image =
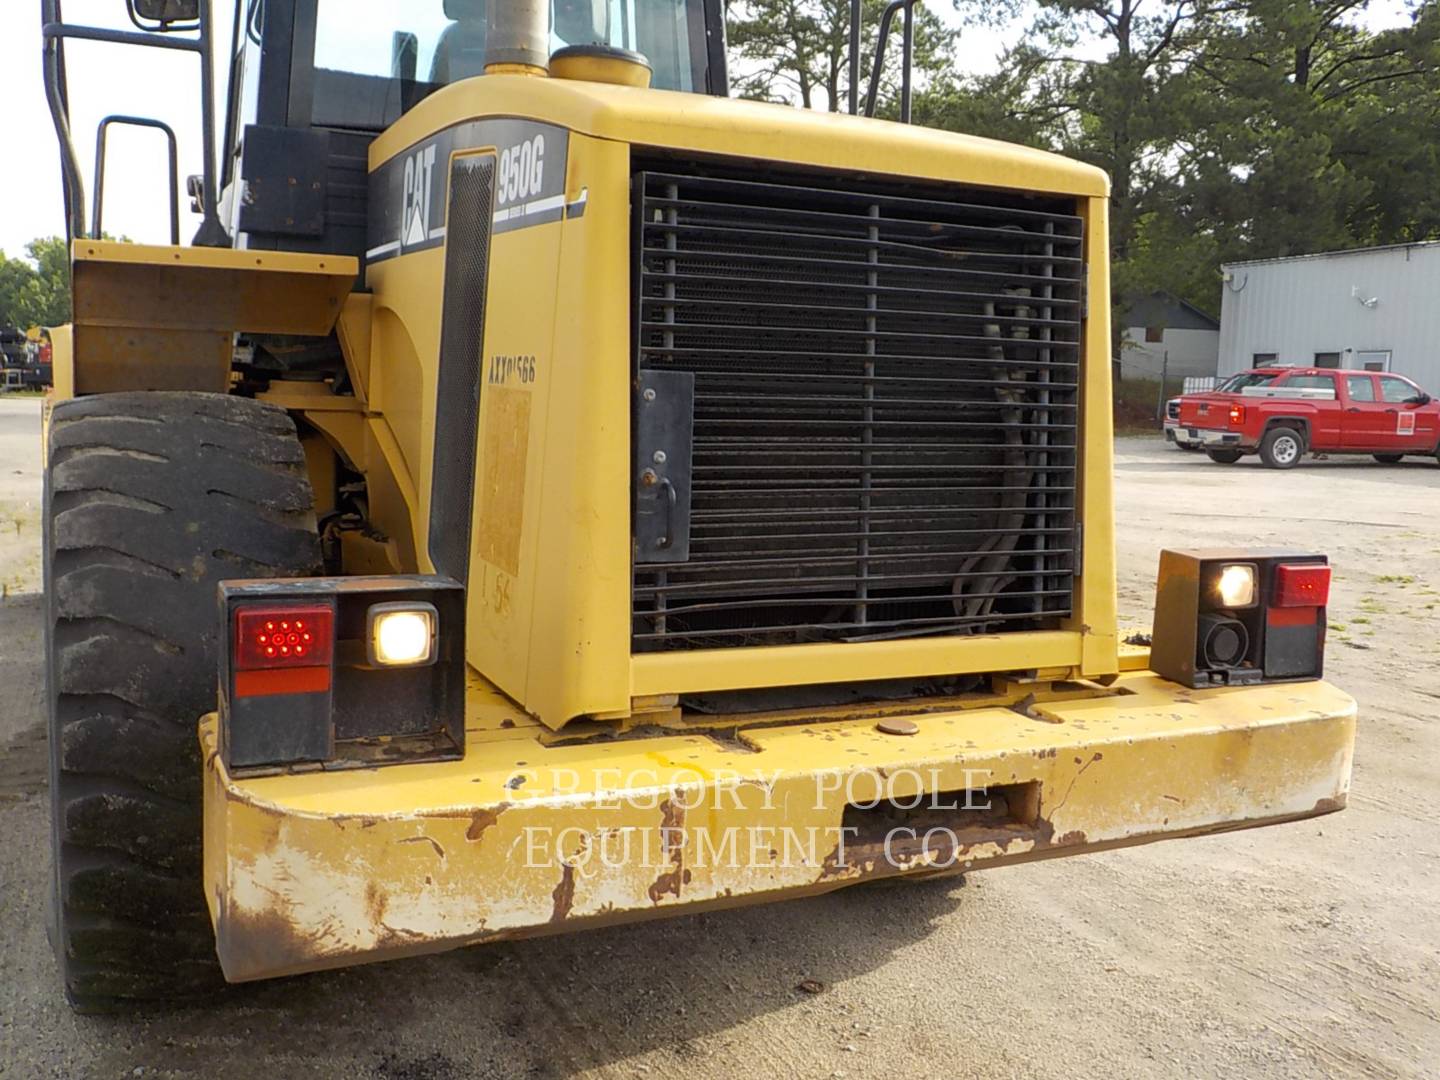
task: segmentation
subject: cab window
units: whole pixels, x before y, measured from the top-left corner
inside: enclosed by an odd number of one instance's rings
[[[1233,376],[1217,387],[1216,392],[1239,393],[1248,387],[1270,385],[1280,376],[1281,372],[1269,373],[1245,372]]]
[[[1287,389],[1305,389],[1324,390],[1334,392],[1335,384],[1333,376],[1317,374],[1308,374],[1306,375],[1292,375],[1284,381],[1283,386]]]
[[[1346,377],[1348,396],[1352,402],[1367,403],[1376,401],[1373,379],[1366,375],[1352,375]]]
[[[1386,375],[1380,377],[1382,400],[1388,403],[1402,403],[1420,394],[1419,388],[1402,377]]]
[[[315,74],[312,122],[319,126],[381,130],[441,86],[484,73],[489,0],[317,0],[314,62]],[[551,0],[551,53],[568,45],[608,44],[642,53],[652,66],[654,88],[703,93],[707,86],[704,0]]]

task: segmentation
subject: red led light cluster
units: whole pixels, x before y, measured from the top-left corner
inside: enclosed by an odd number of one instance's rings
[[[1326,606],[1331,580],[1331,568],[1324,564],[1283,564],[1276,567],[1274,606],[1284,608],[1313,608]]]
[[[333,611],[324,606],[298,606],[268,607],[244,607],[237,610],[233,649],[235,670],[261,670],[278,668],[330,666],[333,655]]]

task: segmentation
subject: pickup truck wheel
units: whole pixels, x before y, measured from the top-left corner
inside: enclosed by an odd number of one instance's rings
[[[1396,454],[1376,454],[1372,455],[1376,461],[1385,464],[1396,464],[1402,461],[1404,455]]]
[[[1260,454],[1262,461],[1268,468],[1287,469],[1294,467],[1300,460],[1304,451],[1303,437],[1294,428],[1281,426],[1272,428],[1264,434],[1260,447]]]
[[[1220,449],[1208,449],[1206,452],[1208,457],[1214,462],[1221,464],[1233,464],[1239,461],[1242,456],[1242,452],[1238,450]]]
[[[201,884],[201,765],[195,721],[217,705],[217,583],[223,579],[306,575],[319,572],[320,556],[311,489],[294,423],[284,411],[249,400],[215,394],[141,392],[95,396],[62,403],[52,413],[45,480],[44,563],[53,863],[49,929],[69,1002],[80,1012],[114,1011],[142,999],[173,997],[223,985]]]

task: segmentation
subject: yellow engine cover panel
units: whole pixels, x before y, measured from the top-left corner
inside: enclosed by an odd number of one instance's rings
[[[553,727],[581,714],[628,709],[629,425],[628,147],[576,136],[552,125],[497,117],[444,128],[376,171],[371,185],[390,206],[387,229],[370,253],[369,281],[375,292],[377,361],[372,378],[376,408],[387,417],[420,493],[415,536],[422,569],[434,571],[436,509],[452,492],[435,490],[436,462],[465,452],[460,431],[436,431],[440,363],[476,364],[474,468],[468,573],[467,655],[472,665]],[[456,163],[487,156],[494,165],[491,231],[486,252],[451,250],[447,242],[450,180]],[[483,322],[475,354],[447,356],[446,320],[466,320],[475,314],[447,306],[448,275],[465,273],[464,260],[488,260]]]
[[[468,605],[468,654],[475,667],[488,672],[511,696],[524,700],[530,657],[530,628],[534,618],[533,598],[539,560],[542,485],[547,441],[550,387],[557,376],[553,339],[557,302],[556,281],[561,239],[560,221],[496,235],[492,241],[492,260],[480,374],[478,449]]]

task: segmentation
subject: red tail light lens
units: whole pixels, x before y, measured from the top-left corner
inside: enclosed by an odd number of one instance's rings
[[[1245,419],[1245,408],[1240,405],[1232,405],[1229,411],[1229,420],[1232,425],[1238,426],[1243,424]]]
[[[328,607],[310,606],[257,607],[237,609],[233,649],[233,664],[236,671],[299,668],[329,667],[333,659],[334,643],[333,611]]]
[[[1328,565],[1318,564],[1289,565],[1283,564],[1276,567],[1274,605],[1278,607],[1322,607],[1327,605],[1332,570]]]

